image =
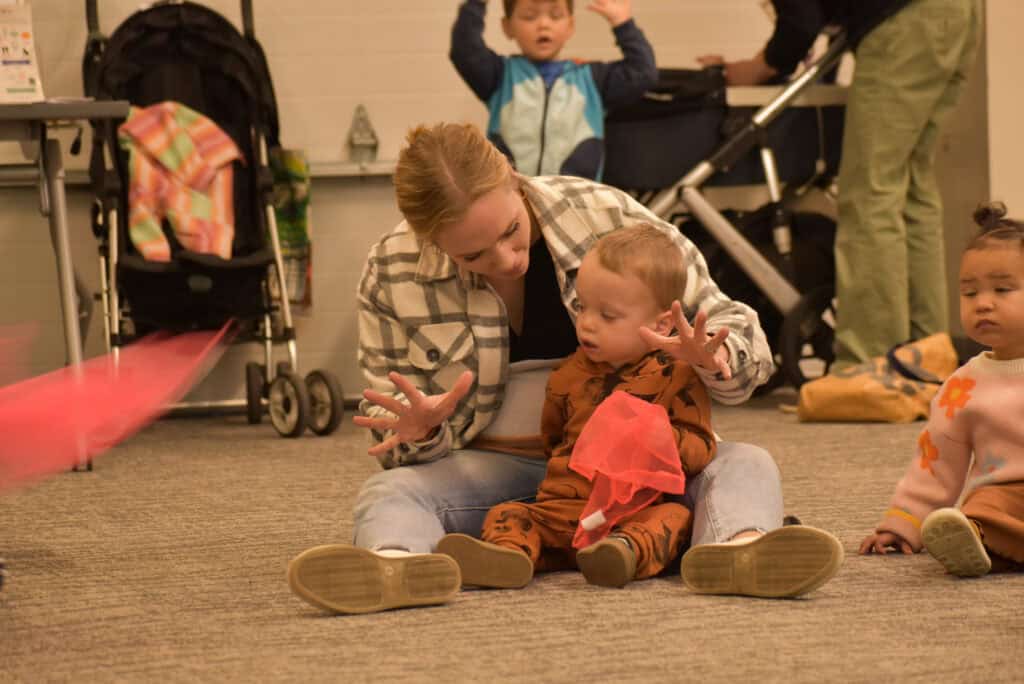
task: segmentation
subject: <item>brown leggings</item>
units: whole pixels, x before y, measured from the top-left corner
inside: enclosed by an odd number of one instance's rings
[[[984,545],[989,552],[992,559],[992,572],[1024,571],[1024,482],[1012,482],[981,487],[973,491],[964,501],[961,506],[962,513],[978,527]]]
[[[484,521],[481,538],[487,542],[524,551],[529,556],[537,572],[572,569],[577,567],[572,541],[586,501],[578,499],[549,499],[529,504],[511,502],[498,505],[490,510]],[[682,546],[689,538],[692,514],[686,507],[676,503],[658,503],[644,509],[618,524],[612,533],[628,538],[636,555],[637,567],[635,579],[651,577],[659,573],[680,553]]]

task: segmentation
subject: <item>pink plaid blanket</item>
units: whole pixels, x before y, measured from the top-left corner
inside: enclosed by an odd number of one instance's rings
[[[132,106],[128,119],[119,129],[121,144],[130,150],[129,217],[130,239],[145,259],[155,261],[169,261],[170,245],[161,227],[164,217],[168,220],[178,241],[188,250],[230,258],[234,233],[233,174],[231,162],[242,157],[235,143],[211,120],[180,103],[164,102],[143,109]]]

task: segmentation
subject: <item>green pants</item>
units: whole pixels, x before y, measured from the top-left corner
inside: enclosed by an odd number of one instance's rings
[[[940,125],[956,104],[976,54],[981,15],[977,0],[914,0],[868,34],[857,47],[855,72],[848,96],[839,183],[839,216],[835,249],[837,300],[836,343],[837,365],[841,367],[882,355],[895,345],[948,329],[948,303],[941,198],[934,169],[934,160]]]

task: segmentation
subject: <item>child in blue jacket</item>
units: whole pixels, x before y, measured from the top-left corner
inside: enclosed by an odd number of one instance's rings
[[[487,0],[464,0],[453,28],[450,58],[463,79],[490,110],[487,136],[512,162],[518,171],[526,175],[574,175],[600,180],[604,161],[604,118],[607,110],[634,102],[658,82],[653,50],[633,19],[630,0],[593,0],[587,8],[607,18],[624,58],[610,63],[561,60],[557,57],[574,31],[573,0],[503,0],[504,14],[502,25],[505,35],[516,42],[523,54],[502,57],[486,46],[482,37]]]

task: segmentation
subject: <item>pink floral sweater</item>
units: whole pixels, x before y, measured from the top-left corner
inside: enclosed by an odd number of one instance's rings
[[[888,531],[900,535],[918,551],[922,546],[920,527],[925,517],[937,508],[951,506],[964,494],[984,485],[1024,480],[1024,359],[997,361],[987,351],[969,361],[950,376],[932,401],[928,423],[918,439],[916,456],[897,486],[885,516],[876,531]]]

